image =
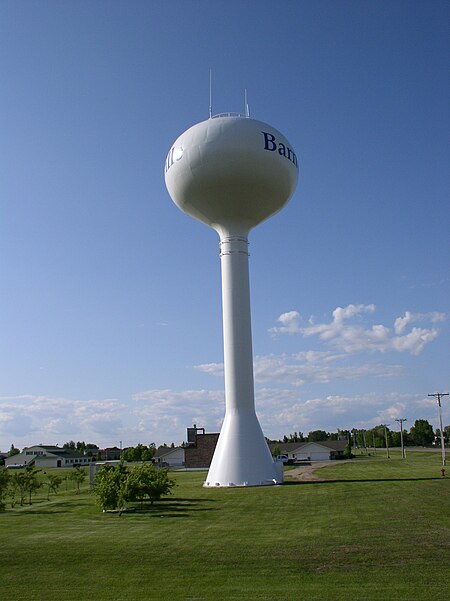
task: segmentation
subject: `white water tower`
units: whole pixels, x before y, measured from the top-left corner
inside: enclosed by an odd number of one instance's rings
[[[251,229],[281,209],[293,194],[298,178],[298,161],[292,147],[282,134],[267,124],[236,113],[228,113],[215,116],[195,125],[179,136],[169,151],[165,166],[165,182],[171,198],[182,211],[215,229],[220,237],[220,249],[222,281],[225,391],[226,413],[211,465],[204,486],[211,487],[254,486],[277,484],[283,481],[282,464],[273,460],[255,412],[250,306],[248,251],[248,234]]]

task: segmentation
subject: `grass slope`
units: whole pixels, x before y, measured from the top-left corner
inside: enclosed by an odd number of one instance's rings
[[[450,478],[441,478],[438,454],[430,453],[410,453],[404,462],[395,454],[392,459],[369,458],[321,469],[317,474],[326,481],[290,483],[278,487],[216,490],[201,488],[205,473],[174,473],[177,483],[174,494],[143,513],[118,515],[101,513],[86,487],[80,495],[63,490],[48,502],[44,493],[31,505],[0,513],[0,598],[4,601],[231,601],[271,601],[408,600],[427,601],[438,597],[439,584],[450,574]]]

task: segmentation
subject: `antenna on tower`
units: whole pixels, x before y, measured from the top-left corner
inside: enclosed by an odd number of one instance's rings
[[[250,113],[249,108],[247,94],[247,89],[245,89],[245,112],[245,117],[248,118],[250,117]]]
[[[209,90],[209,118],[212,118],[212,69],[210,69],[210,73]]]

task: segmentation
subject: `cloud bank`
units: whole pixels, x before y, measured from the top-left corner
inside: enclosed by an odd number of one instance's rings
[[[269,332],[273,335],[290,334],[298,334],[306,338],[315,337],[338,350],[349,354],[369,352],[378,352],[383,353],[390,352],[408,353],[412,355],[419,355],[424,349],[426,345],[435,340],[439,332],[437,328],[412,327],[408,332],[407,327],[414,323],[423,322],[436,323],[445,319],[446,315],[438,312],[426,313],[412,313],[408,311],[401,317],[396,318],[392,328],[381,324],[375,324],[368,327],[359,323],[354,323],[356,317],[361,321],[362,316],[374,313],[376,309],[375,304],[350,304],[345,307],[337,307],[332,313],[332,321],[317,324],[312,316],[309,320],[308,325],[302,326],[302,319],[299,311],[291,311],[280,315],[277,320],[281,325],[270,328]]]
[[[70,439],[96,443],[102,446],[134,445],[138,443],[181,443],[186,437],[186,428],[195,423],[210,432],[220,431],[224,411],[223,391],[215,390],[196,390],[176,391],[167,389],[138,392],[123,403],[113,399],[97,400],[81,400],[40,397],[31,395],[0,398],[0,431],[3,450],[8,450],[12,443],[21,448],[34,444],[62,444]],[[396,417],[408,417],[408,428],[419,418],[427,419],[436,427],[436,409],[434,401],[421,394],[374,393],[343,395],[302,395],[298,389],[263,387],[256,390],[256,408],[264,433],[271,438],[280,438],[285,434],[296,431],[308,432],[315,429],[334,431],[353,427],[370,428],[381,423],[393,423]],[[450,410],[446,406],[442,411],[445,424],[450,420]],[[23,424],[15,430],[11,424]]]

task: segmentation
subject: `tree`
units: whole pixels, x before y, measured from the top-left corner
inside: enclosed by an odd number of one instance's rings
[[[169,494],[176,482],[169,478],[167,469],[157,469],[151,464],[141,463],[143,464],[133,467],[129,472],[125,484],[125,491],[124,498],[128,501],[140,501],[142,509],[143,500],[147,498],[152,504],[163,496]]]
[[[142,508],[144,500],[149,500],[152,504],[163,496],[169,494],[175,483],[168,475],[168,470],[156,469],[152,464],[144,463],[129,468],[122,463],[116,466],[106,465],[97,472],[93,491],[97,502],[104,511],[110,509],[119,509],[120,514],[127,501],[139,501]]]
[[[38,473],[42,471],[32,466],[27,466],[24,470],[13,474],[10,481],[11,487],[10,493],[11,499],[11,505],[14,506],[16,501],[16,493],[18,493],[20,498],[20,505],[24,504],[27,493],[29,496],[29,504],[32,505],[32,496],[43,484],[38,477]]]
[[[317,430],[309,432],[308,437],[308,442],[322,441],[327,440],[328,436],[327,432],[326,432],[322,430]]]
[[[385,426],[381,424],[377,426],[366,432],[366,439],[368,447],[384,448],[386,443],[385,442]],[[389,428],[387,428],[388,436],[388,444],[390,444],[389,436],[390,434]]]
[[[69,473],[68,478],[69,479],[73,481],[76,486],[78,495],[80,492],[80,485],[83,483],[87,476],[86,471],[77,466]]]
[[[62,477],[56,474],[48,474],[47,477],[47,481],[48,491],[47,500],[51,499],[50,498],[50,494],[51,492],[56,494],[61,483],[62,483],[63,479]]]
[[[304,437],[302,432],[294,432],[293,434],[289,434],[287,437],[286,434],[283,438],[283,442],[285,443],[290,442],[295,442],[295,443],[299,442],[303,442],[305,441],[305,437]]]
[[[416,445],[424,446],[433,442],[435,437],[432,425],[426,420],[420,419],[416,420],[413,427],[411,427],[409,436],[412,443]]]
[[[92,443],[88,443],[86,446],[85,454],[88,456],[93,456],[98,454],[99,449],[97,445]]]
[[[149,447],[150,448],[146,448],[142,453],[142,461],[150,461],[153,459],[154,453],[154,449],[152,449]]]
[[[10,479],[9,494],[11,502],[11,507],[15,506],[17,501],[16,498],[18,494],[21,506],[23,505],[25,500],[26,494],[26,486],[25,475],[23,471],[13,473]]]
[[[388,433],[388,439],[390,448],[391,447],[400,447],[401,445],[401,436],[400,432],[394,431]]]
[[[79,453],[84,455],[86,452],[86,443],[83,441],[78,441],[76,444],[76,449]]]
[[[12,443],[10,449],[8,453],[8,457],[11,457],[15,455],[20,453],[20,451],[17,447],[16,449]]]
[[[349,431],[347,431],[347,442],[345,447],[344,454],[347,458],[353,458],[352,447],[352,441],[351,432]]]
[[[156,445],[152,444],[148,447],[140,443],[135,447],[129,447],[123,451],[122,458],[127,461],[132,462],[147,461],[151,461],[154,455]]]
[[[25,468],[26,484],[26,489],[29,495],[29,504],[32,505],[32,496],[37,490],[43,486],[43,482],[38,478],[38,474],[41,470],[36,468],[32,466],[28,466]]]
[[[125,482],[127,475],[127,469],[122,462],[116,466],[109,464],[105,464],[96,474],[95,482],[93,490],[98,505],[105,511],[109,509],[113,510],[124,505]]]
[[[447,445],[449,440],[450,430],[449,426],[445,426],[443,430],[444,445]],[[439,445],[441,444],[441,433],[439,428],[436,428],[435,435],[435,443]]]
[[[10,478],[10,475],[8,471],[5,467],[0,467],[0,511],[4,511],[5,507],[4,499],[5,499],[8,489],[9,482]]]
[[[366,451],[368,444],[367,434],[365,429],[359,429],[357,430],[356,431],[356,443],[358,448],[363,449]]]
[[[276,457],[280,455],[281,453],[280,447],[278,445],[274,445],[276,446],[272,447],[272,451],[271,453],[273,457]]]

